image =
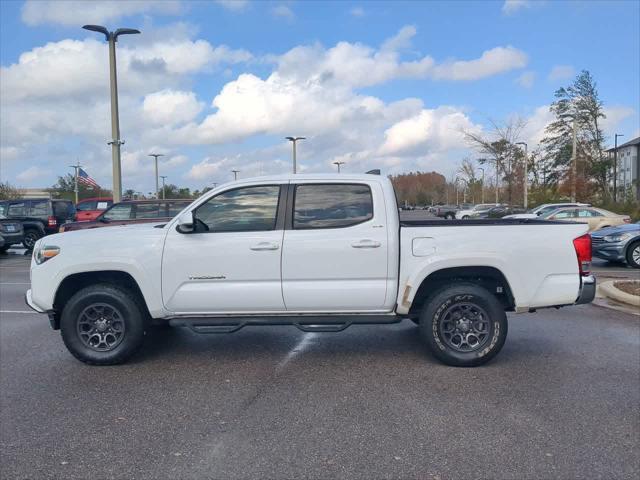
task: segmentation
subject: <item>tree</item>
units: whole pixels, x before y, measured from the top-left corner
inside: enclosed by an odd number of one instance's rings
[[[577,187],[577,194],[582,200],[592,196],[592,192],[596,192],[602,197],[608,196],[608,184],[611,161],[604,154],[604,135],[600,125],[601,119],[605,118],[602,102],[599,98],[596,82],[588,71],[583,70],[568,87],[562,87],[555,92],[555,100],[549,107],[555,118],[546,128],[542,143],[545,160],[551,168],[549,180],[559,186],[563,183],[567,184],[575,180]],[[578,165],[576,179],[571,176],[572,147],[574,122],[576,130],[577,146],[576,156]]]
[[[488,136],[468,131],[464,132],[467,142],[477,150],[483,157],[477,161],[482,164],[489,164],[493,165],[496,177],[507,184],[507,201],[511,204],[523,187],[524,157],[523,151],[516,144],[519,140],[523,129],[526,125],[525,121],[519,118],[514,118],[501,125],[492,121],[493,129]],[[500,188],[497,183],[496,188]]]
[[[51,193],[55,195],[58,198],[62,198],[71,200],[75,200],[75,176],[69,173],[64,176],[59,176],[57,182],[50,189]],[[78,183],[78,199],[81,200],[87,198],[106,196],[111,196],[111,191],[87,186],[81,183]]]
[[[0,200],[13,199],[17,199],[22,198],[23,195],[21,190],[13,186],[7,182],[0,182]]]
[[[412,172],[405,174],[401,174],[389,177],[394,186],[397,196],[399,204],[402,205],[406,202],[412,205],[426,205],[444,201],[446,181],[444,176],[436,172],[425,173],[421,172]]]

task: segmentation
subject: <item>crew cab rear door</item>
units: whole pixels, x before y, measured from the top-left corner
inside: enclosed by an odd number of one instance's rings
[[[285,226],[282,260],[282,287],[285,304],[288,311],[313,311],[317,312],[346,311],[378,311],[384,308],[387,286],[388,268],[387,263],[388,243],[383,191],[379,183],[305,181],[301,180],[291,184]]]

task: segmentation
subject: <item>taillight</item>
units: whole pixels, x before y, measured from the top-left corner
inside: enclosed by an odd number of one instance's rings
[[[576,252],[580,274],[582,276],[587,276],[590,274],[590,270],[592,258],[592,246],[591,237],[588,233],[573,240],[574,247]]]
[[[48,219],[48,225],[49,227],[53,227],[57,226],[57,219],[54,217],[56,216],[49,216]]]

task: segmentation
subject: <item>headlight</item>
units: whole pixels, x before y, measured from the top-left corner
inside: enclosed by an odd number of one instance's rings
[[[60,253],[60,248],[56,246],[44,245],[45,246],[35,248],[33,254],[35,262],[39,265],[52,258],[56,256]]]
[[[603,237],[604,242],[608,242],[615,243],[624,241],[632,236],[630,233],[623,233],[625,234],[621,234],[607,235]]]

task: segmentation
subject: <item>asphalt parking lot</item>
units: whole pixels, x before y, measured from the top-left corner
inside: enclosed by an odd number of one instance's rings
[[[342,333],[302,333],[292,327],[247,328],[233,335],[200,336],[179,328],[150,332],[142,352],[126,365],[113,367],[89,367],[75,360],[64,348],[58,332],[51,331],[46,316],[31,313],[21,300],[29,284],[28,257],[19,252],[0,256],[0,478],[404,478],[434,479],[459,478],[637,478],[640,473],[640,325],[638,317],[590,305],[511,316],[509,336],[501,354],[485,368],[461,369],[442,366],[428,354],[412,322],[378,327],[353,327]]]

